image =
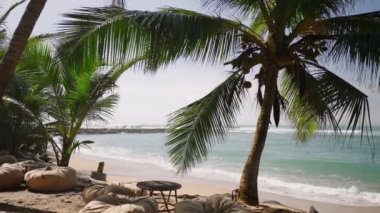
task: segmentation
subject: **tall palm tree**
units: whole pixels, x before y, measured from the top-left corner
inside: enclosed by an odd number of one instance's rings
[[[0,150],[7,151],[16,156],[23,157],[20,149],[27,150],[34,150],[35,152],[40,154],[44,152],[46,148],[46,136],[43,125],[39,122],[38,118],[40,111],[41,104],[38,103],[38,98],[30,92],[31,85],[29,83],[26,79],[22,68],[18,68],[18,72],[11,80],[8,86],[7,94],[3,97],[3,101],[0,105],[0,135],[1,141],[0,146]],[[9,39],[7,35],[6,24],[6,19],[15,8],[25,2],[25,0],[14,3],[0,16],[0,59],[4,56]],[[24,62],[28,61],[27,57],[23,59]]]
[[[28,40],[39,17],[44,7],[47,0],[30,0],[20,21],[16,29],[10,42],[6,52],[2,58],[0,64],[0,101],[1,101],[9,82],[18,63],[27,44]]]
[[[334,129],[338,135],[342,126],[348,130],[361,129],[363,133],[371,131],[368,98],[365,94],[330,70],[323,62],[340,62],[347,65],[342,73],[356,76],[364,84],[378,84],[380,59],[380,11],[350,15],[345,12],[347,8],[354,6],[354,0],[322,0],[316,1],[292,0],[201,0],[202,5],[214,14],[229,13],[234,14],[234,20],[217,15],[210,15],[177,8],[164,8],[155,12],[127,11],[120,8],[85,8],[66,15],[67,19],[61,25],[61,48],[74,59],[97,52],[98,56],[109,61],[120,62],[129,58],[143,55],[147,57],[142,65],[149,71],[171,63],[182,57],[203,63],[233,65],[229,77],[206,96],[170,115],[169,122],[169,132],[166,143],[171,161],[177,168],[179,172],[185,172],[206,159],[209,149],[216,143],[223,140],[228,129],[236,123],[236,115],[239,111],[245,94],[252,85],[251,80],[256,81],[256,90],[258,103],[261,107],[251,148],[241,176],[239,200],[254,206],[259,202],[257,184],[260,160],[272,115],[274,125],[279,125],[282,110],[297,128],[296,137],[299,141],[304,141],[315,134],[317,129]]]

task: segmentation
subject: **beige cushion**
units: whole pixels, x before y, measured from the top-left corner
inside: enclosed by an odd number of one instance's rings
[[[147,190],[144,190],[144,191],[137,187],[137,183],[139,182],[133,181],[131,182],[125,183],[117,182],[109,184],[110,185],[117,185],[122,186],[129,189],[131,191],[133,191],[136,196],[146,196],[148,195]]]
[[[21,168],[20,168],[16,165],[6,163],[0,166],[0,190],[15,188],[19,187],[21,183],[24,179],[24,174]]]
[[[153,198],[149,197],[138,197],[136,198],[125,198],[125,201],[127,201],[127,204],[119,205],[108,209],[104,212],[111,213],[113,212],[118,213],[154,213],[158,212],[158,206],[156,202]],[[116,201],[120,203],[120,200]]]
[[[14,156],[10,155],[0,155],[0,166],[5,163],[12,164],[18,162],[18,161]]]
[[[78,212],[85,213],[111,212],[126,212],[141,213],[139,212],[148,213],[154,213],[158,212],[158,206],[156,202],[153,198],[147,197],[137,197],[133,198],[121,195],[117,195],[112,193],[108,193],[110,194],[99,196],[94,200],[90,202],[83,208]]]
[[[136,186],[126,184],[122,185],[111,184],[111,185],[96,184],[92,184],[84,189],[82,194],[85,202],[88,203],[95,199],[96,198],[102,195],[106,195],[109,193],[113,193],[133,197],[141,194],[136,194],[136,192],[139,192]]]
[[[196,199],[194,200],[188,200],[182,201],[176,204],[175,207],[175,212],[178,213],[191,213],[195,212],[200,213],[248,213],[250,212],[246,209],[240,206],[231,199],[231,198],[219,195],[215,195],[207,198],[203,200]]]
[[[25,180],[28,188],[33,191],[40,192],[61,192],[69,190],[75,187],[77,183],[76,182],[77,179],[75,170],[69,167],[46,167],[48,168],[37,169],[30,171],[25,174]]]
[[[199,201],[193,200],[183,200],[175,205],[175,212],[178,213],[191,213],[195,212],[200,213],[204,213],[206,212],[206,208],[204,203]]]
[[[88,203],[92,201],[96,198],[100,196],[108,194],[110,192],[106,185],[98,184],[92,184],[86,187],[85,187],[82,193],[83,199],[86,202],[84,203]]]
[[[114,205],[109,204],[99,201],[94,200],[94,201],[89,202],[86,206],[79,210],[79,213],[101,213],[114,206]]]
[[[143,207],[137,205],[131,204],[125,204],[123,205],[111,207],[103,212],[104,213],[145,213],[145,211]],[[152,213],[154,213],[153,211]]]

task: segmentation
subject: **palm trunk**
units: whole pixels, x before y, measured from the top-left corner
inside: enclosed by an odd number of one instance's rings
[[[42,11],[47,0],[30,0],[30,1],[18,25],[10,42],[8,49],[3,58],[0,64],[0,101],[1,101],[9,82],[16,67],[20,59],[27,44],[28,40],[39,17]]]
[[[69,139],[65,138],[63,140],[61,152],[61,159],[58,165],[58,166],[62,166],[67,167],[69,163],[70,157],[69,153],[68,155],[68,150],[70,146],[71,142],[70,144]]]
[[[261,155],[264,148],[265,143],[269,126],[271,112],[274,99],[276,93],[277,75],[277,70],[271,68],[270,73],[265,73],[268,75],[265,81],[265,92],[264,97],[256,127],[256,130],[248,158],[245,164],[240,181],[239,192],[239,200],[249,205],[259,205],[258,191],[257,180],[259,172],[259,168]]]
[[[66,153],[65,153],[61,155],[63,156],[62,157],[58,165],[59,166],[67,167],[69,165],[70,157],[72,156]]]

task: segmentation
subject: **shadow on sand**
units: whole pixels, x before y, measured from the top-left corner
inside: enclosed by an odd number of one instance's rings
[[[51,211],[44,211],[36,209],[24,207],[16,206],[11,204],[1,203],[0,204],[0,211],[11,212],[33,213],[54,213]]]

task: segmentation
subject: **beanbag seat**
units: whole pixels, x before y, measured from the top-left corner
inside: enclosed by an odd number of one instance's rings
[[[82,196],[85,203],[88,203],[92,201],[98,197],[110,193],[109,188],[108,190],[107,185],[101,184],[91,184],[83,189]]]
[[[16,165],[6,163],[0,166],[0,190],[3,190],[15,188],[19,187],[22,182],[24,179],[24,174],[21,168],[20,168]]]
[[[137,205],[131,204],[127,204],[123,205],[111,207],[104,211],[103,213],[144,213],[146,212],[143,207]],[[154,213],[153,211],[152,213]]]
[[[38,162],[31,160],[28,160],[19,162],[11,164],[15,166],[16,166],[21,169],[24,170],[25,170],[25,165],[30,164],[38,163]]]
[[[61,192],[69,190],[77,186],[77,180],[76,171],[69,167],[47,167],[45,168],[37,169],[29,171],[25,175],[25,179],[27,187],[32,191],[49,193],[52,192]]]
[[[190,212],[204,213],[206,212],[206,208],[205,203],[198,200],[183,200],[175,205],[175,212],[178,213],[192,213]]]
[[[83,213],[89,213],[112,212],[126,212],[141,213],[139,212],[146,213],[154,213],[158,212],[158,206],[156,202],[153,198],[149,197],[131,197],[109,193],[110,194],[99,196],[94,200],[90,202],[83,208],[78,212]]]
[[[86,206],[79,210],[79,213],[101,213],[112,207],[114,207],[114,205],[109,204],[99,201],[94,200],[94,201],[89,202]]]
[[[18,161],[14,156],[10,155],[0,155],[0,166],[5,163],[12,164],[18,162]]]
[[[188,200],[182,201],[176,204],[175,207],[175,212],[178,213],[191,213],[195,212],[200,213],[248,213],[250,212],[246,209],[240,206],[231,199],[231,198],[219,195],[215,195],[209,197],[204,200]]]
[[[139,191],[136,186],[133,186],[133,184],[127,185],[129,184],[120,185],[112,184],[108,185],[100,184],[94,184],[87,186],[83,191],[82,195],[85,202],[88,203],[95,199],[96,198],[102,195],[106,195],[109,193],[111,193],[133,197],[137,195],[140,195]]]

